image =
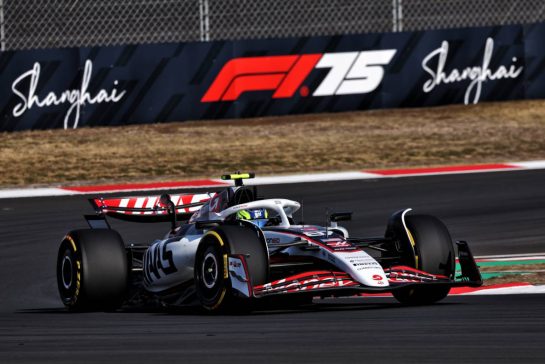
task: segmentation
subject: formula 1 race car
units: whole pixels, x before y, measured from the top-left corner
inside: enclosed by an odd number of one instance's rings
[[[411,209],[400,210],[390,217],[384,237],[356,238],[337,223],[351,218],[351,213],[332,213],[326,226],[295,224],[293,215],[301,207],[298,202],[281,198],[261,199],[256,196],[256,187],[243,186],[243,179],[252,178],[254,174],[233,174],[221,178],[235,181],[235,185],[215,193],[90,199],[97,215],[85,215],[90,229],[70,231],[61,242],[57,263],[58,287],[63,304],[72,309],[100,310],[157,302],[164,306],[181,306],[197,304],[209,311],[240,309],[250,310],[257,302],[278,299],[299,304],[312,302],[313,297],[336,297],[370,293],[390,292],[402,304],[429,304],[445,298],[453,286],[478,286],[482,284],[481,276],[466,242],[458,241],[455,249],[446,226],[434,216],[410,214]],[[119,233],[109,227],[107,216],[137,222],[170,221],[171,226],[165,237],[145,245],[125,244]],[[461,270],[460,275],[455,277],[456,249]]]

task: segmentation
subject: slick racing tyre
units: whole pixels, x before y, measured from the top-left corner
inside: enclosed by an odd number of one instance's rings
[[[232,288],[229,276],[227,263],[229,254],[239,254],[244,256],[248,270],[249,279],[252,286],[263,284],[267,282],[268,274],[268,255],[265,244],[257,233],[255,229],[246,226],[224,225],[208,231],[201,240],[195,259],[194,275],[197,295],[201,305],[204,309],[211,312],[224,311],[247,311],[251,309],[251,300],[239,298]]]
[[[109,310],[116,309],[122,304],[127,286],[128,274],[128,264],[124,244],[119,234],[113,230],[101,229],[84,229],[69,232],[61,243],[58,254],[57,265],[57,280],[59,293],[63,302],[68,308],[76,310]]]
[[[451,237],[446,227],[440,220],[433,216],[425,215],[410,215],[406,217],[406,223],[414,244],[415,260],[410,262],[405,263],[412,267],[432,274],[443,275],[450,279],[454,279],[455,267],[455,253]],[[420,286],[410,287],[392,292],[395,298],[401,303],[411,305],[429,304],[440,300],[446,297],[450,291],[450,287],[441,285],[433,286]]]

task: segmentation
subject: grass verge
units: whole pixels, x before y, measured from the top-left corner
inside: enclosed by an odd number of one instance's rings
[[[32,131],[8,133],[0,133],[0,187],[61,184],[79,184],[134,181],[173,180],[217,176],[228,171],[251,170],[261,174],[275,174],[457,164],[498,162],[522,160],[545,159],[545,101],[517,101],[500,103],[487,103],[469,106],[458,105],[432,108],[384,110],[327,114],[318,114],[238,120],[192,122],[101,128],[83,128],[75,130]]]

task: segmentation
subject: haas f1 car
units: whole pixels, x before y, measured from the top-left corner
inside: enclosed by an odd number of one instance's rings
[[[262,199],[256,197],[256,187],[244,186],[243,179],[252,178],[254,174],[236,174],[221,177],[227,180],[234,180],[235,185],[215,193],[109,198],[94,198],[90,201],[96,211],[96,215],[85,215],[90,228],[70,231],[60,244],[57,263],[58,288],[63,304],[72,309],[101,310],[130,305],[144,305],[152,302],[167,306],[199,305],[209,311],[255,307],[255,303],[279,299],[293,303],[309,303],[315,297],[336,297],[389,292],[402,304],[429,304],[445,298],[453,286],[480,286],[483,281],[466,241],[458,241],[455,246],[445,225],[433,216],[412,214],[410,208],[395,212],[388,221],[384,237],[352,237],[338,222],[350,219],[352,213],[333,213],[325,227],[294,222],[294,213],[301,207],[298,202],[282,198]],[[119,233],[110,228],[107,218],[117,218],[137,222],[170,221],[170,228],[164,237],[147,244],[125,244]],[[455,268],[458,256],[460,271]]]

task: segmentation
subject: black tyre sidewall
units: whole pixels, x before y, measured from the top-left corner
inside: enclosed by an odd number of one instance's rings
[[[240,313],[251,311],[252,307],[252,300],[242,296],[232,288],[231,281],[224,274],[226,270],[224,255],[243,255],[247,266],[250,280],[252,286],[260,285],[266,283],[269,275],[268,255],[265,243],[254,226],[236,225],[224,225],[207,232],[202,239],[195,260],[195,282],[197,295],[203,308],[209,311],[227,311]],[[202,272],[203,259],[211,248],[216,253],[220,268],[220,278],[213,290],[206,287],[203,281]]]
[[[425,215],[411,215],[406,217],[406,221],[407,227],[415,241],[415,255],[418,256],[418,266],[412,266],[415,268],[433,274],[444,275],[450,279],[454,279],[455,269],[455,253],[450,234],[447,228],[440,220],[433,216]],[[446,297],[450,291],[450,287],[446,285],[444,286],[415,286],[404,289],[397,290],[393,292],[394,297],[402,303],[414,305],[419,304],[429,304],[440,300]]]
[[[61,244],[59,251],[57,263],[57,277],[59,293],[64,304],[71,309],[84,310],[111,310],[119,307],[123,302],[128,284],[128,265],[126,251],[122,240],[118,233],[112,230],[104,229],[83,229],[69,232]],[[72,261],[76,280],[72,279],[72,283],[69,288],[64,287],[62,279],[62,266],[64,258],[69,253],[76,261]]]
[[[72,243],[67,239],[66,239],[60,244],[57,261],[57,281],[59,293],[62,301],[67,307],[72,307],[76,306],[80,295],[81,279],[82,276],[81,271],[81,257],[79,253],[74,250]],[[65,280],[63,276],[64,272],[64,264],[68,262],[65,259],[67,256],[71,263],[71,274],[70,283],[67,288],[65,285]]]
[[[446,276],[450,279],[454,278],[455,268],[455,254],[451,236],[446,227],[440,220],[433,216],[427,215],[413,215],[406,218],[407,227],[413,236],[416,244],[416,253],[419,258],[419,263],[417,269],[433,274],[437,274]]]

